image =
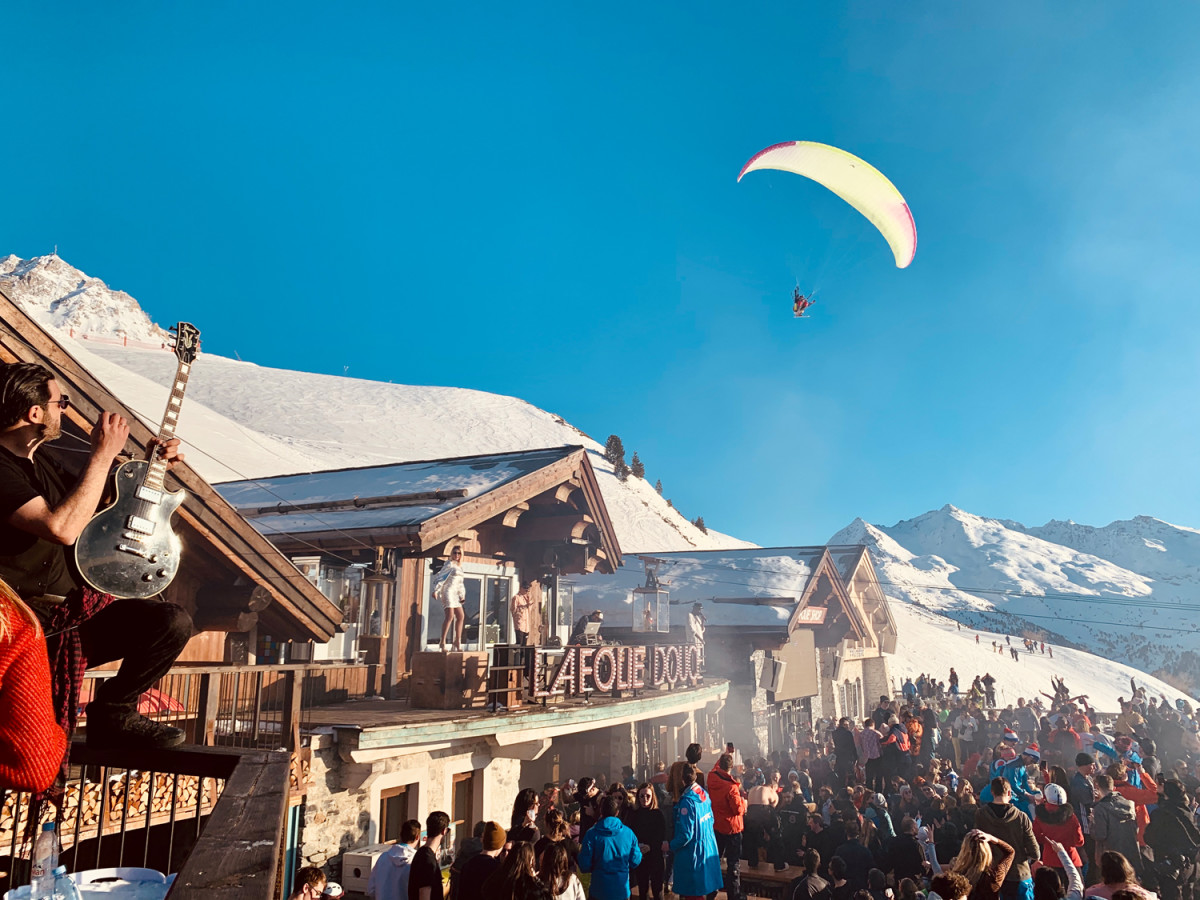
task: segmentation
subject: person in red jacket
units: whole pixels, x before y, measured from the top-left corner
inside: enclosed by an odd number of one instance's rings
[[[0,580],[0,790],[43,791],[52,784],[61,766],[66,748],[66,734],[57,724],[51,698],[50,677],[45,638],[36,616],[4,582]]]
[[[1056,871],[1065,891],[1069,880],[1062,863],[1050,841],[1060,843],[1066,850],[1073,865],[1081,869],[1082,862],[1077,849],[1085,844],[1081,825],[1068,802],[1067,792],[1059,784],[1049,783],[1044,788],[1045,802],[1036,807],[1033,823],[1033,834],[1042,850],[1041,864]]]
[[[707,776],[707,786],[711,801],[714,819],[714,828],[719,854],[726,862],[724,889],[727,897],[737,898],[742,896],[740,885],[740,861],[742,853],[742,837],[744,829],[744,815],[748,807],[739,783],[732,774],[733,756],[727,753],[720,756],[716,764]]]

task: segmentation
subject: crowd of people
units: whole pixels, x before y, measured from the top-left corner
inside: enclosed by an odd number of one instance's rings
[[[1049,693],[1002,708],[989,707],[987,674],[971,681],[981,690],[939,694],[930,675],[906,682],[899,698],[882,697],[868,718],[816,721],[793,736],[789,750],[743,756],[733,745],[707,752],[694,743],[680,759],[638,784],[631,766],[609,784],[603,775],[518,792],[509,823],[481,822],[458,844],[445,893],[439,862],[450,845],[448,815],[433,811],[424,822],[405,822],[400,842],[379,858],[371,875],[372,900],[567,900],[643,898],[743,898],[754,882],[770,882],[792,900],[1152,900],[1194,900],[1200,842],[1200,724],[1191,706],[1177,708],[1131,683],[1131,695],[1114,715],[1102,717],[1058,678]]]

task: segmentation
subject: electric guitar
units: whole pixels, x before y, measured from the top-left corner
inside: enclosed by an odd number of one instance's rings
[[[182,544],[170,525],[171,517],[186,497],[186,491],[169,492],[163,487],[168,465],[156,452],[152,460],[131,460],[119,466],[115,474],[116,500],[89,522],[75,543],[75,562],[84,580],[98,591],[122,598],[146,599],[160,593],[173,581],[181,562]],[[157,439],[161,444],[173,438],[190,371],[199,348],[199,330],[189,323],[181,322],[171,329],[178,367]]]

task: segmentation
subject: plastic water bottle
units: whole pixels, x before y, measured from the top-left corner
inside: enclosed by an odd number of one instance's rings
[[[65,866],[60,865],[53,870],[54,879],[53,886],[53,900],[81,900],[81,896]]]
[[[42,824],[42,830],[35,843],[32,866],[32,875],[30,895],[31,900],[51,900],[54,889],[54,871],[58,866],[59,844],[53,821]]]

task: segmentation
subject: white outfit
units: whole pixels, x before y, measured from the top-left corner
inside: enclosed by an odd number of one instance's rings
[[[690,643],[703,644],[704,642],[705,625],[702,616],[694,612],[689,613],[687,623]]]
[[[461,564],[448,560],[435,577],[432,592],[433,598],[441,602],[444,609],[453,609],[462,607],[466,596],[464,576]]]
[[[370,875],[367,894],[374,900],[407,900],[411,863],[416,851],[416,847],[398,842],[377,858]]]
[[[555,900],[585,900],[585,895],[579,878],[572,872],[567,888],[564,892],[555,895]]]

